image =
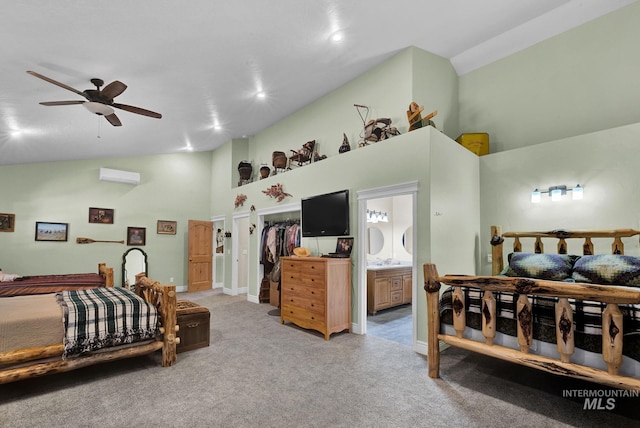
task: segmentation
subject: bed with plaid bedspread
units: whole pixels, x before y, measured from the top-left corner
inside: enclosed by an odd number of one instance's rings
[[[86,290],[75,290],[56,293],[56,298],[63,311],[65,334],[63,359],[108,347],[133,343],[156,338],[159,330],[159,320],[157,308],[127,289],[119,288],[97,288]]]

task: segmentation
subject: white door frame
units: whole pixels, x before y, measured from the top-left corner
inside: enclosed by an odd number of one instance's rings
[[[416,350],[417,336],[417,322],[416,318],[417,306],[417,287],[415,282],[417,278],[417,253],[416,248],[418,228],[417,219],[417,200],[419,181],[410,182],[377,188],[357,191],[358,207],[358,274],[357,278],[358,283],[356,296],[357,300],[358,316],[355,324],[352,324],[352,332],[360,334],[366,334],[367,316],[367,272],[366,233],[367,224],[366,220],[367,200],[385,198],[403,195],[412,195],[412,241],[414,245],[412,253],[412,276],[413,280],[412,289],[412,347]]]
[[[249,218],[249,212],[235,213],[232,218],[232,284],[231,288],[227,293],[227,289],[223,289],[226,294],[237,295],[243,292],[248,292],[244,289],[240,290],[238,286],[238,264],[239,256],[238,252],[239,248],[239,234],[238,221],[242,219]],[[248,251],[250,250],[248,241],[246,247]],[[247,258],[250,259],[250,254],[247,254]]]
[[[276,214],[280,214],[292,212],[298,213],[298,218],[300,217],[301,209],[301,202],[294,203],[256,210],[257,220],[257,225],[254,233],[256,233],[258,237],[255,251],[257,255],[262,251],[260,239],[264,229],[265,216]],[[262,279],[260,275],[261,271],[260,256],[256,258],[255,272],[257,272],[256,278],[258,294],[259,294]],[[249,296],[249,300],[259,304],[259,295],[254,296]]]
[[[215,222],[222,222],[223,224],[222,230],[223,234],[226,226],[226,215],[220,215],[218,216],[211,216],[210,220],[214,225],[213,230],[214,254],[213,252],[212,268],[213,288],[219,288],[221,287],[224,291],[225,271],[225,257],[227,249],[225,248],[221,256],[216,256],[215,249],[217,245],[216,232]],[[217,283],[215,280],[215,270],[217,265],[216,262],[216,257],[223,257],[223,262],[221,266],[222,273],[221,275],[222,279],[222,283]]]

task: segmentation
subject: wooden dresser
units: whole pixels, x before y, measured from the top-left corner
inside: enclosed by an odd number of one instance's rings
[[[367,311],[371,314],[376,314],[377,311],[412,302],[412,266],[392,267],[388,268],[372,269],[367,269]]]
[[[345,258],[301,257],[281,257],[281,323],[288,321],[304,328],[316,330],[324,334],[325,340],[329,340],[330,334],[351,329],[351,259]]]

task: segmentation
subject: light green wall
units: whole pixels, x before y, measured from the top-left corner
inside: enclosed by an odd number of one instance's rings
[[[457,81],[454,70],[448,60],[430,53],[411,47],[400,52],[390,59],[258,134],[250,138],[248,159],[253,161],[255,174],[261,163],[271,165],[272,151],[282,151],[290,155],[292,149],[298,149],[308,140],[316,140],[319,155],[336,156],[343,139],[343,133],[347,135],[352,148],[356,148],[362,132],[363,124],[354,104],[370,106],[369,119],[388,117],[401,133],[407,132],[408,128],[406,113],[409,103],[414,100],[425,105],[426,110],[440,109],[435,123],[457,123],[457,98],[451,94],[457,94]],[[421,67],[419,85],[414,82],[415,67]],[[426,82],[438,82],[432,85]]]
[[[425,110],[439,109],[436,124],[450,128],[453,136],[457,134],[457,76],[448,60],[415,48],[408,48],[378,66],[249,139],[247,157],[243,156],[244,142],[232,141],[213,153],[213,168],[232,168],[232,188],[214,182],[212,186],[212,216],[224,216],[229,231],[235,214],[250,212],[250,224],[258,223],[258,212],[275,208],[281,204],[296,204],[304,197],[344,189],[351,190],[351,234],[358,242],[357,225],[357,191],[419,180],[421,184],[417,208],[419,217],[418,240],[416,244],[417,260],[421,263],[431,259],[430,199],[431,183],[444,180],[443,189],[467,176],[467,171],[450,178],[450,169],[439,167],[435,179],[431,179],[431,140],[435,139],[439,144],[452,145],[454,151],[471,163],[472,182],[477,191],[477,158],[437,131],[427,128],[407,134],[406,110],[412,99],[425,106]],[[235,187],[238,179],[236,168],[239,161],[245,159],[253,162],[256,178],[260,164],[271,165],[272,151],[282,151],[288,154],[306,142],[315,139],[319,153],[329,159],[305,166],[239,187]],[[368,105],[371,110],[368,119],[388,116],[403,135],[362,148],[357,147],[363,125],[354,104]],[[456,267],[456,271],[474,273],[474,243],[479,230],[477,216],[469,224],[473,230],[462,228],[469,236],[471,251],[452,262],[445,262],[446,257],[441,257],[446,266]],[[249,267],[249,296],[257,296],[262,273],[258,261],[259,234],[255,233],[250,236]],[[305,239],[302,244],[315,253],[326,253],[335,250],[335,238]],[[262,192],[275,183],[282,183],[285,191],[292,195],[279,204]],[[418,298],[418,338],[425,341],[424,299]],[[352,320],[358,319],[357,303],[358,267],[354,265]],[[232,288],[232,257],[225,257],[225,288]],[[353,148],[350,152],[338,155],[338,149],[343,139],[345,132]],[[248,197],[243,207],[234,208],[234,201],[240,192]],[[414,282],[419,289],[418,296],[422,296],[422,270],[418,269],[419,276]],[[456,214],[446,218],[437,218],[444,224],[460,215]],[[453,200],[444,191],[440,201]],[[226,240],[228,256],[231,252],[231,240]],[[438,149],[438,154],[452,155],[445,149]],[[435,250],[437,254],[443,254],[442,245]],[[223,178],[224,172],[213,173]],[[413,76],[420,70],[418,80]],[[257,212],[249,211],[252,205]]]
[[[491,225],[501,225],[503,231],[546,230],[564,229],[569,230],[604,230],[624,228],[638,228],[640,220],[640,171],[637,166],[637,161],[640,157],[640,123],[625,126],[481,157],[481,221],[482,273],[491,274],[491,265],[485,261],[491,250],[489,243]],[[544,195],[540,204],[531,203],[531,193],[534,188],[545,189],[554,185],[565,185],[572,187],[579,183],[584,187],[584,200],[572,201],[570,196],[558,202],[550,202],[548,195]],[[624,239],[626,254],[640,255],[640,245],[637,238]],[[598,243],[595,239],[596,251],[608,252],[612,242]],[[581,254],[582,249],[574,246],[569,252]],[[532,244],[523,242],[532,251]]]
[[[5,271],[25,275],[97,271],[97,262],[104,262],[115,269],[115,282],[120,285],[122,255],[130,246],[114,243],[76,244],[77,236],[101,240],[126,240],[127,226],[146,227],[146,245],[142,248],[148,253],[150,277],[167,284],[172,276],[177,285],[186,284],[187,219],[209,219],[211,171],[211,152],[198,153],[28,164],[0,167],[0,181],[3,185],[0,201],[0,212],[16,214],[15,233],[0,233],[0,265]],[[69,240],[65,242],[35,242],[35,221],[69,223]],[[141,184],[137,186],[98,181],[99,167],[141,172]],[[111,208],[115,210],[114,225],[88,224],[88,207]],[[157,235],[157,220],[178,221],[177,235]]]
[[[251,223],[258,223],[258,214],[262,211],[284,205],[296,204],[304,197],[344,189],[350,189],[351,236],[355,237],[352,283],[352,321],[358,318],[358,268],[356,262],[359,249],[357,191],[419,181],[417,203],[418,240],[415,246],[416,258],[419,264],[414,282],[417,292],[418,340],[426,340],[425,304],[421,264],[435,259],[448,272],[475,273],[475,243],[479,233],[478,174],[479,162],[477,157],[433,128],[424,128],[358,149],[236,188],[231,193],[226,189],[214,187],[212,200],[227,200],[226,205],[217,207],[227,211],[227,221],[229,226],[234,214],[248,213]],[[250,235],[249,268],[249,296],[257,296],[262,275],[258,265],[259,233]],[[336,237],[304,238],[302,244],[315,255],[335,250]],[[262,192],[275,183],[281,183],[285,192],[292,194],[279,203]],[[248,196],[244,205],[235,209],[233,203],[238,193]],[[232,271],[232,257],[226,257],[226,272]],[[451,174],[451,165],[462,168],[456,175]],[[440,214],[432,212],[435,206]],[[232,283],[226,282],[225,287],[229,288]],[[224,155],[230,151],[225,147]],[[252,205],[256,211],[250,211]]]
[[[492,153],[526,146],[634,123],[640,118],[640,80],[640,56],[637,51],[640,38],[640,2],[636,2],[603,17],[535,45],[527,49],[460,77],[460,120],[462,132],[489,132]]]

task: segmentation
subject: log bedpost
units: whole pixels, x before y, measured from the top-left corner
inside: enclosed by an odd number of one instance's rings
[[[616,236],[612,245],[612,254],[615,254],[624,255],[624,245],[620,237],[621,236]]]
[[[622,347],[623,327],[622,323],[623,317],[621,312],[617,304],[609,303],[604,311],[602,315],[602,356],[607,365],[609,374],[617,375],[619,368],[622,364]]]
[[[533,319],[532,310],[532,305],[529,298],[526,294],[520,294],[517,303],[517,339],[522,353],[529,353],[532,342]]]
[[[485,291],[482,300],[482,332],[485,339],[485,343],[491,346],[496,335],[496,302],[492,292],[490,291]]]
[[[464,293],[460,287],[454,287],[454,290],[452,294],[453,322],[454,328],[457,337],[462,338],[464,331],[466,327],[466,316],[465,297]]]
[[[496,275],[500,273],[504,267],[503,252],[503,246],[504,238],[502,237],[502,233],[501,226],[491,226],[491,238],[490,242],[492,246],[492,275]]]
[[[162,297],[161,311],[163,312],[163,324],[164,330],[163,337],[164,345],[162,349],[162,366],[164,367],[173,365],[176,361],[177,357],[176,349],[180,339],[176,336],[177,328],[177,316],[176,314],[177,300],[175,285],[172,284],[163,286],[164,290]]]
[[[570,362],[571,357],[574,352],[574,337],[573,314],[568,298],[559,298],[555,306],[555,316],[556,330],[557,348],[562,362]]]
[[[427,305],[428,341],[428,375],[432,378],[439,378],[439,372],[440,358],[439,351],[439,341],[438,337],[440,328],[439,309],[439,293],[441,285],[437,278],[439,277],[435,264],[426,263],[423,265],[424,281],[424,288],[426,292]]]

